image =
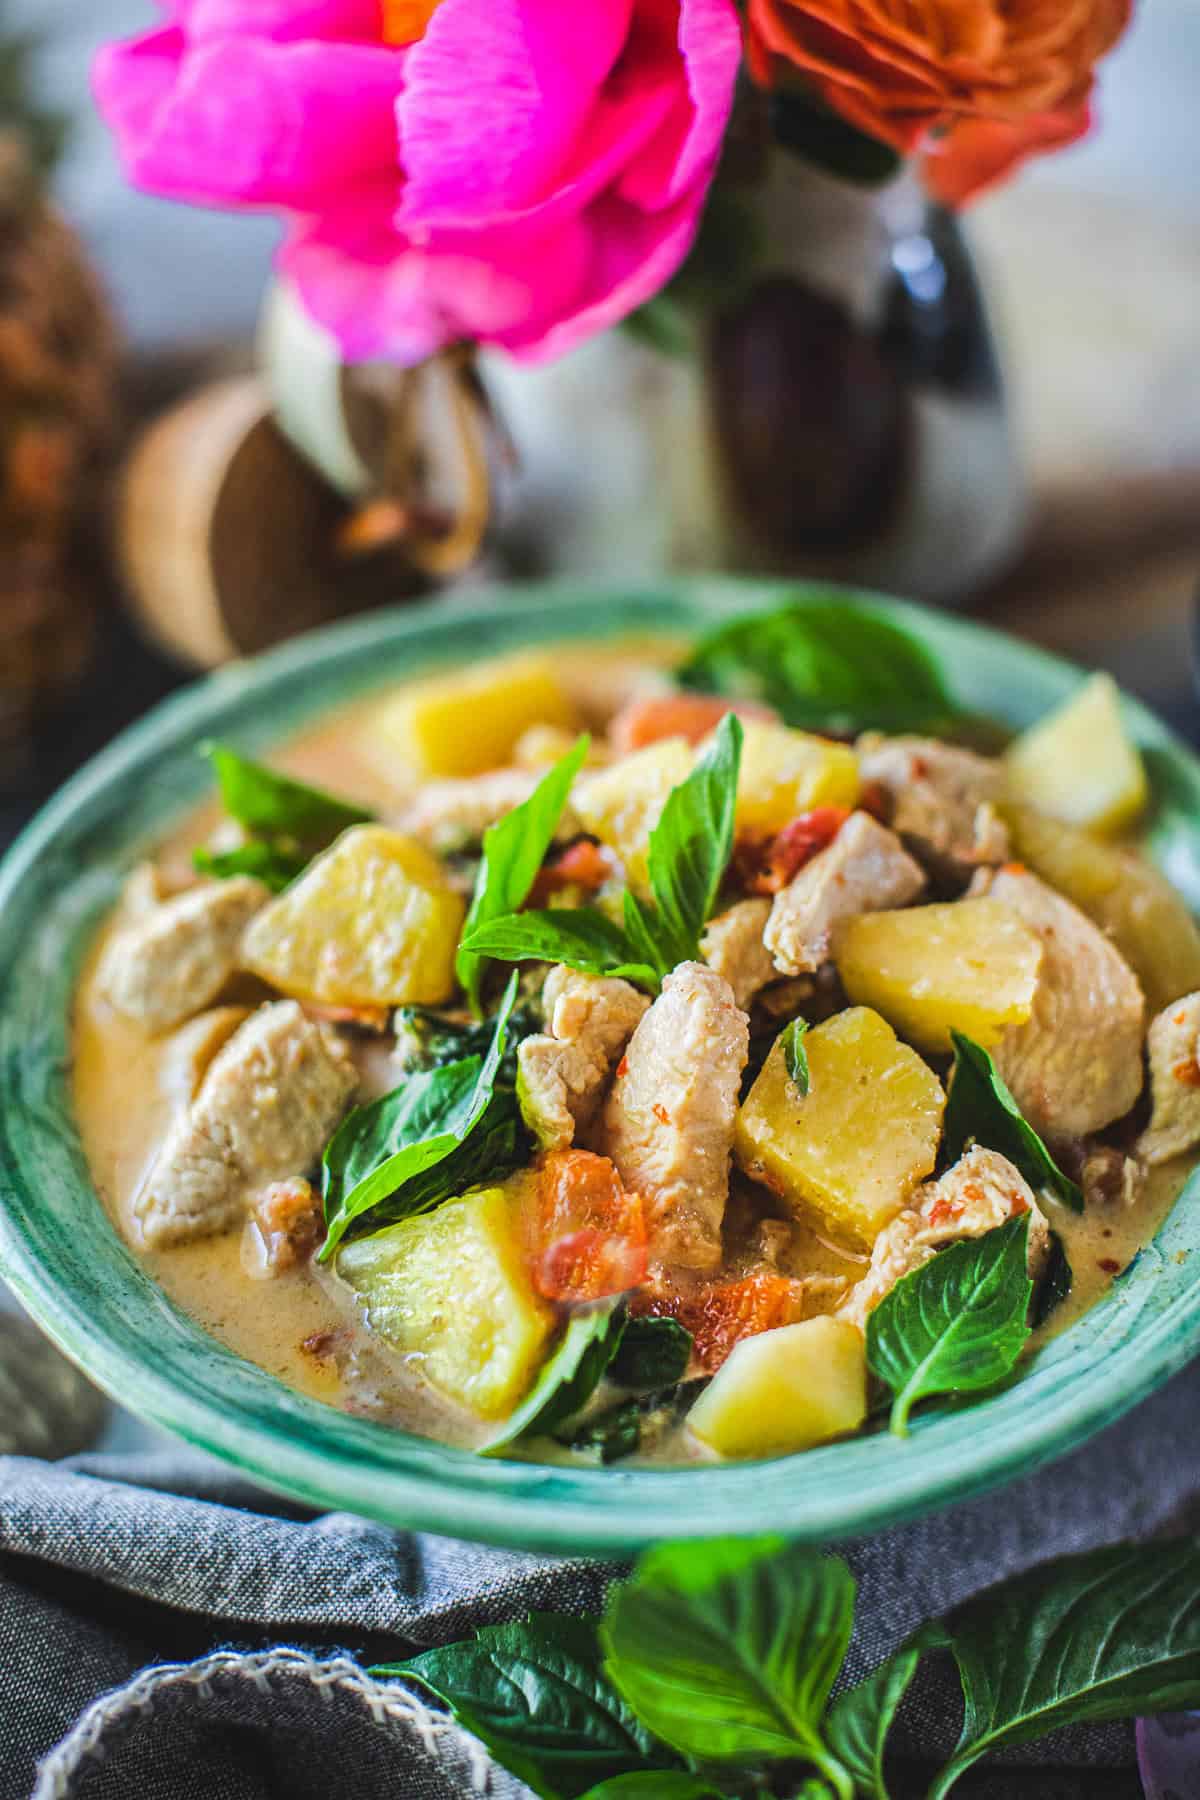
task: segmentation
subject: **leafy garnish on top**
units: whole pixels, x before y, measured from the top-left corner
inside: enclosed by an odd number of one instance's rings
[[[594,907],[537,911],[492,918],[467,931],[462,944],[467,954],[510,961],[536,959],[559,962],[586,973],[622,977],[655,992],[670,969],[698,955],[700,936],[714,906],[720,883],[732,852],[735,804],[743,734],[739,719],[727,713],[690,775],[670,793],[648,843],[648,867],[652,901],[641,901],[627,891],[623,927]]]
[[[867,1365],[894,1393],[889,1426],[899,1436],[907,1435],[910,1410],[920,1399],[941,1394],[978,1391],[995,1385],[1012,1370],[1030,1334],[1028,1318],[1032,1286],[1027,1269],[1029,1214],[1025,1213],[978,1237],[958,1241],[897,1281],[867,1318]]]
[[[195,867],[201,872],[220,879],[243,874],[254,875],[277,893],[290,884],[304,869],[314,854],[351,826],[371,822],[373,813],[242,756],[228,745],[209,742],[203,748],[214,770],[225,811],[249,834],[250,842],[221,853],[200,847],[192,854]]]
[[[675,676],[684,687],[758,701],[773,707],[787,724],[804,729],[850,733],[872,728],[893,732],[938,733],[962,714],[934,657],[916,639],[877,610],[832,594],[829,599],[800,601],[722,624],[700,639]]]
[[[485,1057],[477,1055],[412,1076],[386,1096],[350,1113],[326,1148],[322,1173],[327,1235],[318,1260],[328,1261],[348,1229],[369,1211],[388,1200],[393,1218],[426,1211],[470,1185],[459,1161],[479,1129],[505,1129],[516,1108],[515,1095],[496,1092],[497,1078],[505,1050],[508,1024],[516,1000],[518,977],[514,970],[494,1022],[491,1042]]]
[[[585,734],[545,775],[528,799],[485,831],[474,892],[463,931],[463,940],[488,921],[517,913],[528,896],[555,835],[575,779],[586,759],[591,739]],[[480,991],[485,959],[462,943],[456,959],[456,973],[474,1013],[481,1014]]]
[[[1027,1123],[987,1050],[962,1033],[951,1031],[955,1057],[944,1121],[941,1159],[942,1167],[950,1167],[974,1141],[1005,1156],[1019,1171],[1032,1188],[1047,1190],[1072,1210],[1083,1211],[1083,1196],[1078,1186],[1062,1172],[1038,1133]]]

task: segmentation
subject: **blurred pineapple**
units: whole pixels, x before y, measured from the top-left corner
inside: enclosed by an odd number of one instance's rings
[[[95,583],[84,568],[87,534],[99,508],[114,413],[115,336],[102,294],[77,238],[49,201],[45,183],[64,136],[62,121],[34,105],[29,85],[34,47],[26,37],[6,36],[0,0],[0,744],[16,744],[44,704],[68,688],[87,662],[94,629]]]

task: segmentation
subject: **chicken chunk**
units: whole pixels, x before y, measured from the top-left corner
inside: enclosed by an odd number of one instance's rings
[[[192,888],[146,911],[113,938],[105,953],[99,979],[101,989],[115,1009],[153,1033],[169,1030],[210,1005],[237,969],[242,938],[249,923],[272,896],[266,886],[251,877],[241,876]]]
[[[316,1162],[351,1099],[357,1079],[349,1053],[330,1029],[307,1019],[297,1003],[284,1001],[265,1005],[237,1030],[215,1057],[191,1106],[173,1127],[134,1205],[145,1242],[154,1247],[220,1233],[245,1214],[253,1191],[307,1172]]]
[[[562,1150],[574,1143],[576,1132],[592,1123],[613,1067],[650,1005],[648,997],[623,980],[589,976],[558,965],[549,973],[542,993],[547,1032],[526,1038],[518,1048],[518,1094],[526,1122],[544,1150]]]
[[[1044,1136],[1060,1139],[1090,1135],[1127,1113],[1137,1100],[1143,1084],[1142,1042],[1145,1004],[1137,978],[1109,939],[1072,904],[1025,869],[1013,864],[998,871],[980,871],[970,893],[987,893],[1016,913],[1042,940],[1044,951],[1029,1019],[1008,1029],[992,1052],[996,1065],[1030,1124]]]
[[[1031,1277],[1038,1278],[1045,1266],[1050,1244],[1049,1226],[1027,1183],[1013,1164],[999,1153],[976,1146],[967,1152],[943,1176],[916,1189],[911,1204],[884,1228],[876,1239],[868,1272],[852,1289],[837,1314],[864,1329],[867,1316],[901,1278],[932,1260],[938,1250],[957,1240],[979,1237],[1018,1214],[1029,1212],[1028,1264]]]
[[[1003,766],[997,761],[935,740],[912,737],[883,737],[872,734],[859,741],[862,783],[881,785],[893,801],[892,827],[934,865],[956,868],[998,863],[1008,855],[1008,832],[996,809],[1004,790]]]
[[[653,1253],[665,1263],[710,1272],[720,1262],[722,1224],[728,1195],[730,1159],[741,1077],[748,1058],[749,1025],[727,982],[702,963],[681,963],[665,980],[660,995],[640,1023],[623,1058],[602,1115],[596,1147],[612,1158],[627,1189],[641,1194],[650,1218]]]
[[[436,854],[447,855],[480,843],[486,830],[528,799],[546,771],[523,768],[506,767],[473,777],[438,780],[425,784],[396,823],[396,828],[419,841]],[[556,835],[561,842],[579,833],[580,825],[568,805]]]
[[[764,898],[750,898],[737,903],[710,921],[701,940],[701,955],[710,968],[730,984],[736,1005],[747,1011],[761,989],[776,979],[776,970],[771,954],[764,941],[764,932],[771,913],[771,902]]]
[[[254,1196],[252,1208],[243,1228],[241,1259],[243,1269],[253,1280],[271,1279],[287,1272],[305,1261],[319,1245],[324,1230],[320,1197],[310,1182],[302,1177],[293,1177],[269,1184]]]
[[[833,841],[802,868],[792,881],[775,896],[764,938],[778,970],[790,976],[813,972],[829,959],[835,926],[844,918],[863,912],[891,910],[913,901],[925,886],[924,872],[903,847],[898,837],[865,812],[855,812],[842,826]]]
[[[1137,1143],[1138,1154],[1146,1164],[1155,1165],[1167,1162],[1200,1144],[1200,993],[1193,993],[1170,1005],[1153,1019],[1147,1035],[1152,1104],[1151,1121]]]

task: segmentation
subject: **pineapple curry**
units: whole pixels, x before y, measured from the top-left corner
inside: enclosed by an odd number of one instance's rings
[[[81,980],[75,1023],[76,1108],[95,1181],[116,1224],[174,1301],[234,1349],[312,1396],[468,1450],[545,1460],[682,1462],[788,1454],[907,1415],[929,1395],[983,1391],[1117,1279],[1171,1205],[1200,1148],[1200,935],[1183,901],[1135,846],[1147,779],[1108,678],[1092,677],[1063,707],[1006,745],[1000,729],[961,710],[928,652],[881,614],[812,602],[724,625],[693,646],[657,640],[521,654],[376,694],[292,743],[268,767],[229,745],[208,746],[219,795],[134,872]]]

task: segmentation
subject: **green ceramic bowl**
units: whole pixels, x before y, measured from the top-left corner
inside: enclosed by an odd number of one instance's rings
[[[219,1345],[165,1298],[114,1232],[92,1187],[72,1117],[68,1075],[71,991],[88,944],[130,866],[207,788],[207,773],[195,747],[212,734],[265,750],[335,705],[398,678],[539,641],[606,638],[646,628],[685,632],[791,593],[777,585],[713,582],[646,592],[502,591],[469,608],[410,609],[328,630],[198,684],[120,738],[57,796],[8,854],[0,879],[0,1270],[56,1342],[119,1401],[264,1483],[318,1507],[346,1508],[391,1524],[552,1551],[619,1551],[662,1538],[776,1530],[819,1541],[875,1530],[1021,1474],[1076,1445],[1163,1382],[1200,1348],[1200,1184],[1192,1181],[1157,1237],[1089,1314],[1038,1354],[1011,1387],[961,1410],[917,1418],[909,1441],[876,1435],[765,1463],[673,1470],[560,1468],[482,1459],[352,1417],[298,1395]],[[1060,700],[1081,678],[1072,666],[959,620],[895,604],[894,614],[938,655],[963,702],[1021,727]],[[1200,906],[1200,766],[1149,713],[1128,701],[1127,721],[1146,754],[1155,788],[1150,847],[1175,882]]]

